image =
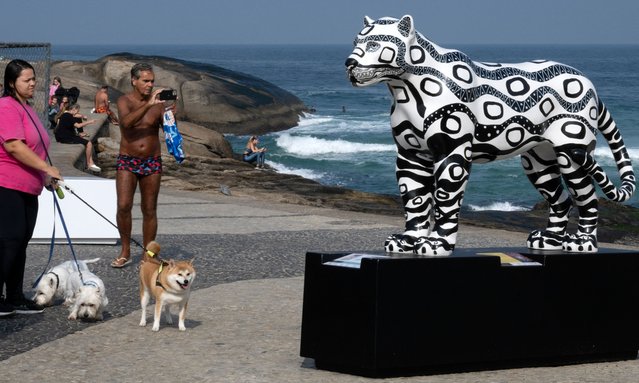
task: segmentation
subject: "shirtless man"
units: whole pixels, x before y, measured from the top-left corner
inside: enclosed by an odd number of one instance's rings
[[[118,119],[110,108],[110,103],[108,95],[108,86],[104,84],[97,92],[94,99],[94,103],[95,113],[106,113],[109,118],[109,122],[113,123],[114,125],[118,125],[119,123]]]
[[[118,269],[131,263],[131,251],[130,247],[132,226],[132,209],[135,190],[139,183],[141,195],[141,209],[143,217],[143,242],[145,246],[157,236],[157,202],[160,186],[162,168],[159,130],[162,126],[164,109],[164,102],[157,98],[162,89],[153,90],[155,80],[152,66],[145,63],[138,63],[131,70],[132,91],[116,100],[120,122],[121,141],[116,168],[117,213],[116,218],[122,246],[120,254],[110,265]],[[143,258],[148,257],[143,250]]]

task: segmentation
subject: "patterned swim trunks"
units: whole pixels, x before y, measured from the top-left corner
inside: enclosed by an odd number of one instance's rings
[[[116,170],[120,171],[121,170],[129,171],[140,176],[144,176],[162,173],[162,165],[161,156],[142,158],[119,154],[117,158]]]

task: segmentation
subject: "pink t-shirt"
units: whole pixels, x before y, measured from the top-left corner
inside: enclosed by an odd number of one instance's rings
[[[45,173],[27,166],[21,163],[5,150],[4,145],[5,141],[15,139],[21,140],[42,159],[46,158],[45,146],[48,150],[50,140],[35,111],[27,104],[24,108],[18,101],[10,96],[0,97],[0,187],[17,190],[34,195],[39,195],[42,191],[45,177]]]
[[[59,85],[50,85],[49,91],[49,95],[50,97],[55,95],[56,90],[59,88]]]

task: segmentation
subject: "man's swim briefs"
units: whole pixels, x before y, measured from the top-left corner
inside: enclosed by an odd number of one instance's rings
[[[117,158],[116,169],[118,171],[122,170],[131,172],[140,176],[144,176],[162,173],[162,165],[161,156],[158,156],[143,158],[119,154]]]

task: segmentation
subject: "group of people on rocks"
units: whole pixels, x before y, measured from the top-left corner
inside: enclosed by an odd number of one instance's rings
[[[94,124],[97,120],[88,118],[80,113],[80,108],[76,101],[79,96],[79,91],[75,88],[66,89],[62,87],[62,81],[59,76],[55,76],[52,81],[49,88],[49,104],[48,115],[49,127],[54,130],[54,136],[57,142],[68,144],[81,144],[85,146],[86,165],[88,170],[95,172],[100,172],[101,168],[97,166],[93,160],[93,145],[91,141],[87,139],[88,135],[84,130],[84,127]],[[107,114],[109,122],[115,125],[119,124],[117,116],[110,108],[110,103],[108,93],[108,86],[104,84],[96,93],[94,100],[94,107],[91,113]]]

